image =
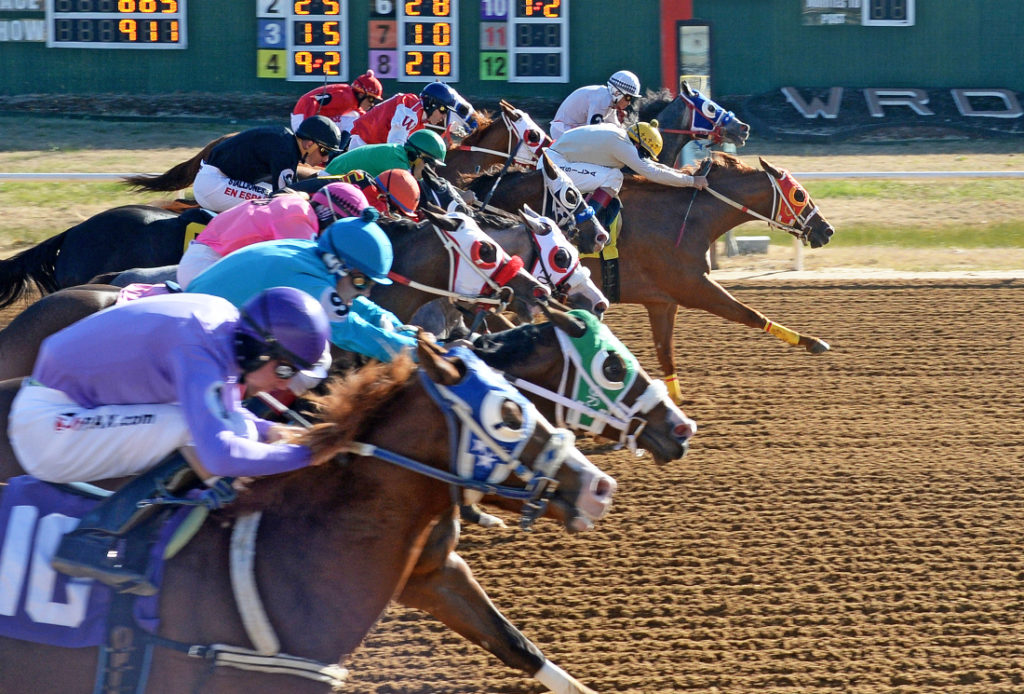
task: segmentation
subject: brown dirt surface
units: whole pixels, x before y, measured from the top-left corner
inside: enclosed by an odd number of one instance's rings
[[[1017,424],[1024,357],[1016,326],[1024,319],[1024,281],[958,280],[739,282],[728,284],[739,299],[796,330],[806,330],[832,343],[833,351],[816,357],[705,313],[682,311],[675,335],[686,411],[701,425],[687,458],[663,467],[584,439],[580,446],[621,485],[611,514],[592,533],[571,538],[548,522],[532,531],[465,529],[459,550],[499,608],[555,662],[599,692],[861,692],[993,694],[1024,691],[1024,641],[1022,637],[1024,520],[1024,430]],[[420,613],[392,608],[351,661],[351,691],[385,693],[533,693],[543,689]],[[606,321],[651,371],[656,368],[646,317],[638,307],[615,306]]]
[[[846,692],[869,694],[1018,694],[1024,690],[1024,480],[1024,431],[1019,423],[1024,354],[1017,331],[1024,318],[1024,279],[834,280],[776,282],[760,278],[725,282],[738,298],[792,328],[830,341],[833,351],[817,357],[711,315],[682,311],[675,337],[685,409],[701,425],[688,457],[664,467],[584,438],[579,447],[621,484],[612,512],[592,532],[572,538],[548,521],[524,534],[507,513],[508,530],[465,529],[459,550],[498,607],[557,664],[599,692],[640,694],[688,691],[711,694]],[[421,613],[393,607],[350,660],[350,692],[385,694],[535,694],[544,689]],[[606,321],[652,373],[656,364],[645,314],[636,306],[615,306]]]

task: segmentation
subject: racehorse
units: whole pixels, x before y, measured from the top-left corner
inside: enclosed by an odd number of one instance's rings
[[[658,120],[658,128],[663,137],[663,147],[657,161],[669,166],[675,166],[683,146],[693,139],[708,139],[717,144],[728,142],[740,148],[744,145],[750,131],[749,125],[743,122],[732,112],[726,110],[708,97],[693,89],[684,80],[679,94],[673,98],[668,90],[650,93],[638,103],[639,120],[645,121]]]
[[[142,205],[127,205],[104,211],[36,245],[0,262],[0,308],[6,307],[23,297],[33,284],[43,294],[86,283],[99,274],[137,267],[150,267],[176,263],[184,251],[189,224],[204,216],[204,222],[210,218],[198,210],[181,214],[164,208]]]
[[[231,508],[200,529],[196,537],[164,566],[157,640],[140,631],[141,643],[154,645],[148,669],[152,690],[170,694],[201,691],[232,694],[282,691],[281,677],[257,671],[283,667],[283,657],[301,658],[308,678],[289,681],[289,692],[335,692],[345,677],[338,663],[356,648],[391,600],[428,612],[460,634],[555,692],[591,692],[549,660],[495,608],[454,549],[457,539],[452,483],[476,493],[495,492],[518,500],[526,528],[541,512],[561,522],[571,533],[586,530],[607,511],[616,483],[574,449],[570,433],[552,427],[537,411],[467,351],[457,349],[450,355],[420,339],[418,372],[408,358],[371,366],[334,385],[321,403],[320,422],[299,440],[311,447],[316,466],[291,473],[254,480]],[[5,638],[0,639],[0,691],[37,693],[83,691],[96,681],[97,648],[64,649]],[[241,586],[257,598],[235,612],[239,576],[231,576],[232,544],[254,555],[255,575]],[[11,382],[0,385],[0,412],[5,418],[12,390]],[[36,564],[33,585],[56,578],[45,564]],[[242,659],[250,668],[226,672],[220,665],[238,667]],[[489,445],[487,453],[469,453],[469,446]],[[480,396],[493,406],[473,407],[473,399]],[[507,480],[514,470],[523,482]]]
[[[796,235],[815,249],[827,244],[834,231],[804,188],[787,172],[760,158],[761,170],[750,167],[731,155],[715,152],[710,159],[707,190],[661,186],[639,177],[627,177],[619,194],[623,202],[623,225],[618,241],[620,302],[645,305],[649,317],[658,359],[674,398],[681,399],[676,380],[673,331],[678,306],[704,310],[724,318],[766,332],[815,354],[830,350],[827,343],[816,337],[800,334],[773,321],[739,301],[710,276],[709,246],[727,231],[744,222],[758,219]],[[494,203],[501,208],[537,204],[538,172],[512,172],[497,189]],[[481,175],[469,187],[476,192],[491,187],[492,175]],[[601,261],[593,257],[583,260],[593,273],[601,273]]]
[[[454,183],[458,183],[462,174],[482,172],[495,165],[533,168],[538,163],[542,149],[552,144],[552,139],[526,112],[516,108],[503,99],[499,104],[501,111],[497,118],[492,119],[480,114],[477,128],[446,154],[445,166],[440,173]]]

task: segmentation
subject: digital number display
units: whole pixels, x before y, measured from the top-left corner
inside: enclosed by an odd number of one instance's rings
[[[517,17],[534,18],[547,18],[558,19],[562,18],[563,5],[568,3],[561,0],[516,0],[515,5],[515,13]]]
[[[458,81],[458,0],[399,0],[397,15],[399,44],[398,53],[400,62],[398,76],[399,81],[412,82],[426,82],[435,80]]]
[[[343,80],[348,78],[347,53],[347,2],[343,0],[292,0],[288,24],[286,51],[289,58],[287,79],[293,81],[323,81],[325,77]]]
[[[185,0],[47,0],[47,47],[84,48],[185,49],[187,45]]]
[[[568,39],[568,0],[515,0],[508,18],[509,52],[508,71],[508,82],[569,82]]]

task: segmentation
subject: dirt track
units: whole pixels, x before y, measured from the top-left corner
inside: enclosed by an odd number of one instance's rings
[[[665,468],[584,442],[594,461],[616,476],[621,486],[612,514],[590,535],[571,538],[547,522],[535,531],[466,529],[460,550],[497,605],[554,661],[599,692],[894,692],[1024,693],[1024,429],[1019,423],[1024,349],[1015,337],[1024,318],[1024,281],[920,281],[732,284],[739,298],[794,329],[806,330],[831,342],[834,352],[814,358],[772,338],[703,314],[682,312],[677,336],[687,410],[702,427],[687,458]],[[534,693],[544,690],[420,613],[393,609],[350,663],[352,692]],[[645,316],[634,307],[616,307],[607,321],[650,369],[654,363]]]
[[[800,692],[1007,694],[1024,692],[1024,429],[1020,422],[1024,350],[1016,338],[1024,318],[1024,280],[729,282],[736,296],[790,327],[829,340],[834,351],[815,358],[769,337],[698,312],[681,312],[676,344],[687,411],[702,427],[687,458],[664,468],[585,441],[580,445],[621,484],[612,514],[588,535],[570,538],[548,521],[534,531],[465,529],[461,551],[495,602],[552,660],[599,692],[795,693]],[[421,613],[392,608],[349,664],[351,693],[538,693],[543,689]],[[655,363],[644,313],[635,307],[615,307],[607,321],[650,370]]]

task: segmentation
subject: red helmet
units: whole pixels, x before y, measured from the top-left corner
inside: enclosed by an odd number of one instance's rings
[[[389,201],[403,212],[406,216],[415,217],[420,200],[420,189],[418,183],[409,171],[404,169],[390,169],[377,176],[375,180],[378,186],[388,194]]]
[[[364,94],[379,100],[383,98],[383,88],[381,83],[375,76],[373,70],[369,70],[364,74],[357,78],[351,83],[351,87],[355,92]]]

